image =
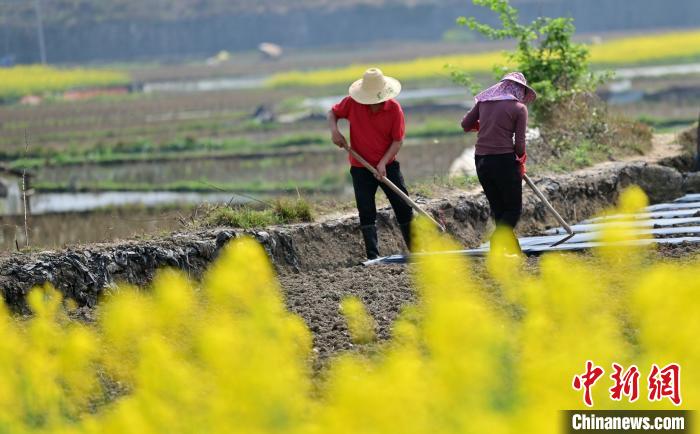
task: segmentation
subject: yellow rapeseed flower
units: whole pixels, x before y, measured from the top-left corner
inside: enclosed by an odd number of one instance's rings
[[[506,256],[497,248],[487,262],[497,289],[484,287],[471,277],[471,263],[459,255],[439,254],[460,247],[447,236],[436,232],[429,222],[418,220],[415,227],[415,249],[432,254],[416,256],[412,265],[418,301],[402,311],[392,330],[393,337],[371,354],[348,352],[330,359],[321,375],[313,371],[312,337],[301,319],[287,310],[271,265],[262,247],[249,237],[231,241],[201,282],[193,282],[177,271],[163,271],[148,291],[124,286],[112,289],[99,309],[98,323],[91,325],[69,320],[59,293],[49,287],[34,289],[27,298],[34,315],[28,319],[14,318],[3,308],[0,314],[0,432],[82,434],[239,432],[244,433],[427,433],[561,433],[561,410],[584,408],[581,391],[573,390],[572,379],[583,372],[588,359],[607,371],[591,393],[597,409],[676,408],[669,402],[650,402],[644,398],[645,380],[651,365],[681,364],[683,409],[696,409],[700,395],[700,350],[696,344],[699,327],[700,262],[653,264],[642,254],[600,253],[597,257],[553,254],[542,257],[537,274],[524,271],[522,258]],[[609,394],[611,363],[640,367],[642,396],[636,403],[611,401]],[[372,334],[374,323],[356,297],[341,303],[353,334]],[[622,206],[608,214],[633,211],[647,203],[640,191],[633,188],[621,197]],[[500,294],[502,305],[494,306],[494,291]]]
[[[28,95],[58,92],[76,88],[91,87],[100,87],[129,84],[130,80],[127,74],[118,71],[103,69],[75,68],[61,68],[40,65],[18,66],[8,68],[0,68],[0,99],[13,99]]]
[[[688,31],[630,37],[610,40],[600,44],[590,46],[591,54],[591,62],[595,65],[626,65],[650,63],[664,61],[681,61],[700,57],[700,30]],[[425,57],[407,61],[385,62],[379,65],[385,74],[407,81],[412,81],[441,78],[449,79],[448,65],[462,71],[475,74],[490,73],[495,66],[507,64],[507,57],[504,52],[483,52],[458,55]],[[277,73],[268,79],[267,84],[274,87],[297,86],[313,87],[317,86],[346,85],[360,77],[366,69],[378,65],[372,64],[357,64],[344,67],[323,69],[308,71],[293,71]]]

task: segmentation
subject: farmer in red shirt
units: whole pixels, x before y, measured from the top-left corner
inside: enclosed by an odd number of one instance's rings
[[[379,69],[371,68],[365,72],[363,78],[353,83],[349,89],[350,96],[346,97],[329,111],[328,118],[333,143],[343,148],[348,146],[347,140],[339,130],[337,123],[337,119],[348,119],[350,126],[350,140],[353,149],[374,166],[381,175],[385,176],[407,194],[407,191],[399,163],[395,158],[403,142],[405,130],[404,114],[400,105],[394,98],[399,94],[402,85],[395,79],[384,76]],[[395,193],[382,183],[357,160],[350,156],[351,173],[362,233],[368,259],[373,259],[379,256],[376,226],[376,211],[375,196],[378,186],[384,191],[394,211],[406,245],[410,250],[410,225],[413,213],[412,208]]]

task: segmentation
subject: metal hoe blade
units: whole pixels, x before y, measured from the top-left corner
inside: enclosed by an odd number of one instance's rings
[[[573,233],[573,232],[567,235],[563,238],[550,245],[550,247],[555,247],[567,241],[576,235],[577,234]]]

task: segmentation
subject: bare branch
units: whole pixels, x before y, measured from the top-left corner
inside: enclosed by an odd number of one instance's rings
[[[24,167],[22,173],[22,191],[23,197],[24,219],[25,243],[25,247],[28,248],[30,247],[29,234],[29,229],[28,218],[29,210],[27,196],[27,180],[26,167]],[[26,158],[28,152],[29,146],[29,135],[28,130],[29,129],[25,128],[25,144],[24,157]]]

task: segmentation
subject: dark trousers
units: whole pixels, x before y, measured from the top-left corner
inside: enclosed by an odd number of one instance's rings
[[[401,225],[407,225],[412,219],[413,209],[388,187],[375,178],[373,174],[365,168],[351,167],[351,172],[357,208],[359,213],[360,225],[364,227],[375,225],[376,221],[376,206],[375,197],[378,186],[384,191],[395,213],[397,221]],[[408,194],[398,161],[395,161],[386,166],[387,178],[395,184],[399,189]]]
[[[475,158],[477,175],[489,203],[496,225],[507,225],[514,229],[522,213],[522,181],[515,153],[494,155],[477,155]]]

